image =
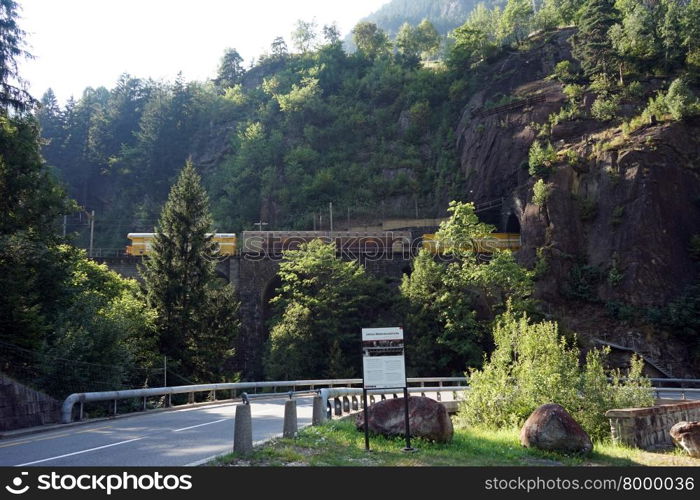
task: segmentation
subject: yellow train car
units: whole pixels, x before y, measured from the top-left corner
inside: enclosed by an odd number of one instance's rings
[[[506,250],[516,251],[520,249],[521,245],[520,233],[491,233],[489,237],[476,239],[470,244],[466,244],[462,250],[473,251],[476,253],[494,253],[495,251]],[[450,245],[443,242],[438,241],[435,234],[423,234],[422,247],[434,254],[440,254],[444,253],[450,249]]]
[[[137,256],[149,255],[154,237],[154,233],[128,233],[127,238],[131,240],[132,244],[126,247],[126,254]],[[235,233],[216,233],[212,235],[213,241],[217,243],[220,255],[235,255],[237,248],[237,239]]]

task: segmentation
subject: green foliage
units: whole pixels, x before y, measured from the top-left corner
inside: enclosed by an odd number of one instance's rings
[[[531,145],[528,156],[529,175],[535,176],[546,177],[552,171],[554,164],[557,160],[557,156],[553,146],[548,140],[544,146],[540,141],[536,140]]]
[[[593,103],[591,107],[591,115],[596,119],[602,121],[609,121],[616,118],[618,114],[619,104],[619,98],[615,96],[607,97],[599,96]]]
[[[683,78],[678,78],[672,82],[665,97],[665,103],[670,113],[674,120],[682,120],[700,114],[700,99],[694,96],[688,85],[687,81]]]
[[[25,32],[18,25],[19,11],[19,4],[13,0],[0,0],[0,109],[4,115],[11,110],[21,113],[28,111],[35,101],[25,90],[18,72],[17,59],[31,57],[25,49],[24,38]]]
[[[278,274],[281,280],[281,284],[271,302],[277,312],[271,323],[271,332],[264,364],[267,378],[274,380],[287,380],[311,378],[340,378],[358,376],[361,363],[359,343],[360,328],[388,324],[393,297],[386,284],[366,274],[363,267],[355,261],[344,261],[336,257],[335,245],[314,240],[284,254]]]
[[[564,86],[563,91],[569,100],[575,103],[580,103],[586,89],[583,85],[573,84],[569,84]]]
[[[571,61],[567,60],[562,60],[555,65],[553,77],[563,83],[569,83],[575,80],[575,76],[572,72],[572,65]]]
[[[585,75],[590,76],[602,73],[609,74],[614,70],[615,58],[615,52],[608,36],[608,32],[618,18],[618,14],[614,7],[614,0],[586,0],[581,9],[578,33],[572,38],[573,48],[572,53],[580,62]]]
[[[353,40],[359,51],[369,58],[374,58],[388,53],[390,46],[390,42],[388,37],[384,31],[379,28],[373,23],[364,21],[357,24],[352,30]]]
[[[403,24],[397,33],[395,43],[397,50],[403,55],[410,58],[419,58],[428,59],[435,55],[440,46],[440,36],[434,26],[426,18],[420,24],[414,27],[407,23]]]
[[[211,220],[207,195],[201,185],[201,179],[189,161],[182,170],[161,213],[150,255],[145,259],[141,269],[145,297],[156,315],[155,325],[160,352],[172,360],[185,377],[204,382],[219,380],[231,375],[223,366],[232,355],[233,340],[237,332],[236,312],[237,308],[232,288],[218,284],[215,273],[216,257],[215,243],[211,239]]]
[[[489,342],[486,332],[493,316],[503,309],[509,297],[520,311],[529,308],[533,274],[517,264],[510,251],[495,252],[489,260],[478,259],[474,252],[474,240],[486,238],[494,228],[480,222],[474,213],[472,204],[451,202],[450,209],[452,215],[448,221],[443,222],[437,235],[438,244],[458,260],[451,262],[437,262],[429,251],[422,250],[414,261],[412,274],[403,278],[401,292],[407,303],[406,323],[411,335],[408,360],[414,373],[425,375],[436,369],[457,374],[465,365],[476,366]]]
[[[601,283],[602,275],[600,268],[579,262],[572,266],[567,280],[563,283],[562,292],[564,296],[572,300],[576,300],[594,302],[598,300],[596,286]]]
[[[536,205],[541,206],[545,205],[551,193],[554,184],[549,183],[545,183],[544,179],[538,179],[533,186],[533,193],[532,202]]]
[[[563,406],[595,440],[609,436],[609,424],[603,413],[611,408],[650,406],[653,402],[651,383],[641,375],[643,364],[640,359],[633,358],[632,367],[623,383],[620,372],[612,372],[613,380],[610,384],[602,362],[609,351],[588,351],[584,368],[579,367],[579,350],[559,334],[557,323],[551,322],[532,323],[526,315],[518,316],[509,310],[498,321],[493,331],[496,348],[482,369],[469,371],[470,390],[459,407],[458,422],[465,425],[482,425],[499,428],[518,426],[541,404],[557,403]]]

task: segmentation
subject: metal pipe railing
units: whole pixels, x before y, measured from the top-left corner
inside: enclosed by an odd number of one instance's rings
[[[61,423],[71,423],[75,404],[80,404],[80,419],[83,419],[83,407],[85,403],[104,401],[113,401],[113,413],[116,414],[117,406],[115,401],[123,399],[138,398],[144,399],[142,405],[146,406],[145,399],[149,397],[167,396],[167,406],[170,406],[172,394],[191,394],[190,401],[193,401],[193,395],[197,392],[209,392],[216,391],[272,388],[285,387],[291,388],[294,393],[297,387],[308,387],[313,390],[316,386],[349,386],[362,384],[362,379],[315,379],[313,380],[276,381],[205,384],[164,387],[99,392],[75,393],[68,396],[62,404],[61,417]],[[407,378],[408,383],[445,382],[465,382],[465,377],[428,377],[426,378]]]

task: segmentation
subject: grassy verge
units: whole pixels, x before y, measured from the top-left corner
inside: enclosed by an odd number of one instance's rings
[[[257,448],[251,456],[243,458],[232,454],[217,460],[208,465],[233,466],[537,466],[620,466],[653,465],[700,466],[700,459],[690,458],[680,450],[664,453],[653,453],[607,443],[596,443],[593,453],[586,457],[561,455],[522,447],[519,443],[518,430],[456,429],[452,444],[439,444],[413,439],[412,444],[419,451],[411,453],[403,452],[404,439],[389,439],[379,436],[372,436],[370,442],[372,453],[364,452],[364,434],[356,430],[352,421],[334,421],[322,426],[304,428],[296,439],[277,439]]]

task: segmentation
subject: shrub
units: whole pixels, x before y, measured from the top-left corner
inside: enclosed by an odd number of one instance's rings
[[[624,94],[626,98],[641,98],[644,94],[644,89],[642,84],[638,81],[633,81],[627,85],[627,86],[624,90]]]
[[[535,205],[542,206],[544,205],[550,196],[553,185],[550,183],[545,183],[542,179],[538,179],[533,186],[533,196],[532,201]]]
[[[537,140],[535,140],[530,147],[528,158],[529,171],[530,175],[543,177],[549,174],[553,165],[556,160],[556,153],[552,145],[548,140],[544,146]]]
[[[618,370],[608,374],[604,371],[604,361],[610,349],[592,350],[587,354],[585,367],[579,367],[580,350],[559,335],[558,325],[554,322],[531,323],[526,315],[516,318],[509,309],[497,323],[493,331],[496,348],[482,369],[470,372],[470,389],[459,407],[457,423],[461,425],[486,425],[499,428],[520,425],[538,406],[548,403],[557,403],[563,406],[595,440],[609,437],[609,424],[604,415],[606,410],[619,407],[642,407],[654,404],[649,380],[642,376],[642,360],[633,357],[632,366],[624,382]],[[612,382],[608,382],[608,375],[612,376]]]
[[[678,78],[672,82],[665,97],[665,101],[667,109],[675,120],[681,120],[695,115],[700,114],[700,101],[693,94],[684,78]]]
[[[575,79],[576,77],[572,72],[572,66],[571,61],[567,60],[563,60],[556,64],[554,70],[553,78],[563,83],[569,82]]]
[[[613,119],[617,116],[619,105],[619,97],[615,96],[611,97],[607,97],[599,96],[594,102],[591,108],[591,113],[594,118],[601,121],[609,121]]]
[[[563,91],[564,93],[570,101],[579,102],[583,96],[586,90],[584,86],[576,84],[571,84],[564,86]]]

